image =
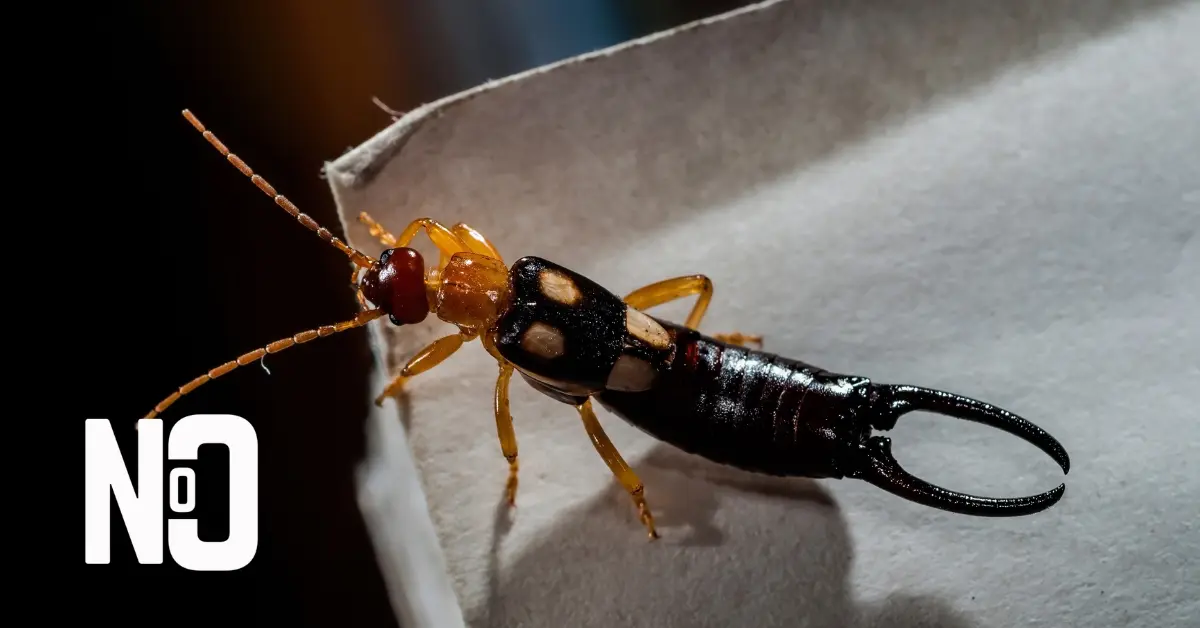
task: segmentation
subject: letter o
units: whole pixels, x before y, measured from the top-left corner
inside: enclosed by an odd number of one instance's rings
[[[169,488],[170,498],[170,506],[173,511],[177,513],[187,513],[193,511],[195,504],[195,487],[196,487],[194,470],[186,467],[172,469],[170,475]],[[181,477],[185,478],[187,486],[187,504],[180,504],[179,499],[179,484],[178,479]]]

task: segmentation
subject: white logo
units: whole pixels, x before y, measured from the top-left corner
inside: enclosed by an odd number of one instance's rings
[[[105,419],[88,419],[85,424],[86,440],[85,466],[86,532],[85,557],[87,564],[108,564],[110,560],[110,493],[115,497],[140,564],[162,564],[163,557],[163,420],[143,419],[138,422],[138,490],[136,494],[109,421]],[[257,552],[258,543],[258,438],[250,423],[235,415],[192,415],[178,421],[172,429],[167,446],[167,454],[171,460],[196,460],[200,444],[225,444],[229,450],[229,537],[222,542],[204,542],[199,539],[197,519],[171,518],[167,524],[168,543],[172,559],[182,567],[196,571],[234,571],[247,565]],[[195,505],[196,473],[190,468],[172,469],[170,480],[170,508],[177,513],[190,513]],[[186,482],[185,502],[180,502],[179,485]]]

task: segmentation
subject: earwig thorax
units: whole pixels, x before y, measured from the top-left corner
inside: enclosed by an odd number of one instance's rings
[[[451,257],[441,274],[434,304],[435,312],[439,319],[457,326],[469,335],[476,335],[491,327],[505,309],[510,292],[508,270],[502,262],[488,256],[476,253],[460,252]]]

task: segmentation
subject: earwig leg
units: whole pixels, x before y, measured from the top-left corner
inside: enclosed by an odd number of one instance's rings
[[[700,331],[700,322],[713,299],[713,281],[702,275],[691,275],[661,281],[639,288],[625,296],[625,304],[637,310],[647,310],[656,305],[660,305],[695,294],[699,295],[684,326],[689,329]],[[746,334],[735,331],[731,334],[716,334],[714,339],[742,347],[746,346],[746,342],[752,342],[762,349],[762,336]]]
[[[509,465],[509,471],[506,487],[506,497],[510,506],[515,505],[515,498],[518,482],[518,454],[516,437],[509,402],[509,389],[512,375],[514,370],[512,365],[504,360],[499,363],[500,370],[495,389],[495,415],[497,430],[502,452]]]
[[[509,463],[509,474],[506,486],[506,496],[511,506],[515,504],[515,495],[517,487],[518,463],[517,444],[509,402],[509,390],[514,367],[500,354],[495,345],[494,331],[480,337],[481,343],[491,356],[496,359],[500,369],[495,389],[495,415],[498,435],[502,452]]]
[[[638,310],[643,310],[695,294],[699,295],[697,300],[685,323],[686,327],[698,331],[702,319],[711,301],[713,293],[713,285],[710,279],[702,274],[668,279],[645,286],[631,293],[624,298],[626,304]],[[715,334],[717,340],[744,347],[748,341],[762,347],[762,336],[735,332],[726,334]]]
[[[600,456],[609,467],[619,483],[628,491],[638,509],[639,518],[646,527],[651,540],[658,538],[652,515],[644,497],[644,486],[639,478],[629,467],[602,428],[592,408],[589,398],[576,407],[583,422],[586,430]]]
[[[392,248],[407,247],[419,231],[423,228],[440,253],[438,264],[429,270],[426,277],[427,288],[431,294],[437,291],[440,278],[453,255],[460,252],[472,252],[491,257],[504,263],[498,251],[482,233],[464,223],[458,223],[452,228],[448,228],[438,222],[428,218],[421,218],[410,223],[398,237],[389,232],[365,212],[361,212],[358,220],[368,226],[371,235],[378,238],[383,245]]]
[[[397,238],[387,230],[364,211],[360,213],[359,220],[368,227],[370,235],[379,239],[380,243],[384,246],[389,248],[397,246]]]
[[[413,356],[401,371],[375,400],[376,406],[381,406],[384,400],[398,393],[406,382],[412,378],[438,365],[458,350],[467,339],[463,334],[459,333],[438,339]]]
[[[410,223],[401,233],[397,240],[396,246],[403,247],[408,246],[419,231],[423,228],[430,239],[443,254],[450,255],[458,252],[470,250],[469,246],[458,238],[451,230],[440,223],[429,218],[420,218]]]
[[[479,254],[488,256],[503,263],[503,259],[496,248],[482,233],[466,224],[460,222],[450,229],[456,236],[474,252]]]
[[[427,272],[426,279],[427,290],[432,294],[436,294],[440,277],[453,255],[460,252],[474,252],[470,241],[463,240],[453,231],[440,223],[429,218],[422,218],[412,221],[397,238],[388,232],[365,212],[360,212],[359,221],[367,225],[372,236],[378,237],[382,243],[390,248],[407,247],[419,231],[423,228],[440,253],[438,264]],[[472,234],[478,235],[473,229]]]
[[[706,275],[694,275],[668,279],[645,286],[630,293],[623,299],[626,304],[638,310],[645,310],[672,301],[692,295],[699,295],[697,300],[685,323],[686,327],[696,331],[711,301],[713,293],[713,284]]]
[[[450,229],[440,223],[429,218],[421,218],[413,221],[404,229],[398,237],[387,232],[365,212],[360,212],[359,220],[368,226],[372,235],[379,238],[384,245],[392,248],[407,247],[420,230],[424,229],[432,242],[439,250],[441,257],[438,267],[439,270],[445,267],[451,256],[459,252],[469,252],[474,250]]]
[[[763,345],[763,337],[760,335],[749,335],[738,332],[723,334],[715,334],[714,339],[734,345],[743,347],[750,343],[756,344],[761,349]]]

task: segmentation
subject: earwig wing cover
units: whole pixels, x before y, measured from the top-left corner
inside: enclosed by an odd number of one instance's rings
[[[767,1],[713,20],[487,84],[413,110],[326,168],[348,243],[374,255],[382,248],[356,218],[364,210],[396,234],[420,216],[475,227],[497,246],[507,263],[534,254],[580,272],[620,295],[661,279],[703,272],[716,287],[701,330],[762,334],[766,349],[837,371],[953,392],[1008,408],[1059,438],[1073,463],[1058,503],[1037,514],[1009,519],[966,517],[929,508],[855,480],[775,480],[729,471],[655,442],[607,411],[597,416],[642,481],[662,538],[652,545],[571,407],[549,400],[514,376],[511,394],[521,472],[515,510],[503,506],[506,472],[492,413],[497,366],[476,342],[408,384],[408,397],[387,403],[370,419],[370,453],[360,479],[361,504],[403,626],[449,626],[900,625],[1122,625],[1134,611],[1146,626],[1184,626],[1193,616],[1200,583],[1180,569],[1200,559],[1200,471],[1196,466],[1200,244],[1199,3],[1167,0],[869,1]],[[1040,494],[1064,481],[1060,468],[1034,448],[993,428],[913,413],[889,435],[902,468],[949,491],[1001,497]],[[452,329],[431,317],[416,327],[373,326],[378,366],[372,397],[409,354]],[[654,309],[657,316],[683,321],[691,299]],[[429,261],[438,257],[423,234],[415,242]],[[450,56],[420,62],[449,68]]]

